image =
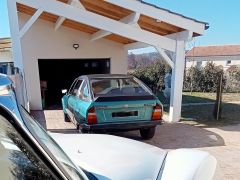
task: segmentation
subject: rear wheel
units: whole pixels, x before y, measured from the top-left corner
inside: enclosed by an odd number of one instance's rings
[[[64,121],[66,122],[70,122],[69,116],[68,115],[64,113]]]
[[[90,131],[85,129],[81,129],[81,131],[83,134],[91,132]]]
[[[153,137],[155,133],[155,127],[151,127],[153,128],[141,129],[140,128],[140,133],[142,138],[146,140],[153,138]]]

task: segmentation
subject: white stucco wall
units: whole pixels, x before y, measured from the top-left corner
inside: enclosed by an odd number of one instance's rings
[[[0,53],[0,62],[13,62],[12,58],[12,54],[11,50],[1,50]]]
[[[214,56],[212,57],[199,57],[191,58],[187,58],[186,64],[186,68],[190,68],[192,66],[197,66],[201,65],[203,67],[208,63],[206,62],[211,62],[215,63],[218,67],[219,65],[223,66],[224,70],[228,69],[231,65],[240,65],[240,56]],[[230,59],[231,63],[229,64],[227,64],[227,60],[228,62]],[[199,65],[198,63],[199,61]]]
[[[38,59],[60,59],[101,58],[111,58],[111,73],[127,73],[127,51],[124,49],[122,44],[111,41],[105,39],[101,39],[91,42],[89,39],[89,34],[88,34],[62,26],[56,31],[54,29],[54,25],[53,23],[41,20],[38,20],[24,36],[21,42],[24,62],[24,67],[28,97],[30,102],[30,108],[33,110],[39,110],[42,108],[41,103],[40,84],[38,66]],[[20,13],[19,16],[19,22],[21,26],[29,17]],[[76,50],[72,47],[74,43],[78,43],[80,46],[78,50]],[[54,74],[54,68],[53,71]]]

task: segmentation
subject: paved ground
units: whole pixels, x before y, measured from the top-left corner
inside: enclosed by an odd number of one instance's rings
[[[157,131],[153,139],[144,142],[169,150],[179,148],[194,148],[204,150],[209,152],[217,158],[218,164],[215,179],[220,180],[224,179],[229,180],[240,180],[240,125],[228,126],[216,128],[201,128],[183,124],[179,123],[174,124],[165,124],[157,128]],[[32,113],[35,117],[44,127],[50,131],[64,133],[78,133],[72,123],[65,123],[63,119],[63,114],[61,110],[49,110],[47,111],[35,111]],[[136,140],[143,141],[140,137],[138,131],[132,131],[134,132],[116,133],[115,135],[131,138]]]

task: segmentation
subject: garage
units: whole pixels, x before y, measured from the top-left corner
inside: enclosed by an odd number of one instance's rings
[[[209,27],[208,23],[196,20],[160,7],[138,0],[93,0],[60,0],[56,1],[42,0],[28,1],[30,0],[16,0],[14,1],[8,1],[9,21],[11,35],[13,42],[13,54],[14,66],[19,68],[21,74],[24,79],[24,85],[18,88],[23,91],[23,99],[21,103],[28,109],[33,110],[42,110],[42,98],[40,84],[43,79],[42,74],[44,70],[39,71],[38,60],[45,59],[80,59],[111,58],[111,68],[109,72],[113,74],[126,74],[128,65],[127,58],[128,50],[152,46],[157,51],[172,69],[172,77],[171,96],[169,112],[169,121],[174,122],[179,121],[181,116],[182,92],[185,62],[185,45],[194,37],[202,35]],[[67,65],[61,72],[57,60],[54,65],[50,66],[48,71],[55,72],[54,76],[51,72],[48,79],[46,98],[46,105],[59,103],[59,90],[63,87],[58,87],[56,79],[61,79],[61,74],[65,74]],[[49,81],[53,75],[54,82]],[[58,89],[51,88],[51,84]]]
[[[61,99],[62,95],[61,90],[64,89],[68,89],[72,83],[74,79],[81,75],[92,74],[106,74],[110,73],[110,59],[53,59],[39,59],[38,61],[41,92],[42,105],[44,109],[55,109],[61,106]]]

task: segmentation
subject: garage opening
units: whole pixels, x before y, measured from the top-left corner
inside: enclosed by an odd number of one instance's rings
[[[110,59],[39,59],[38,61],[40,80],[42,103],[43,109],[54,109],[61,108],[61,99],[63,95],[61,91],[63,89],[69,89],[74,79],[81,75],[94,74],[110,74]]]

